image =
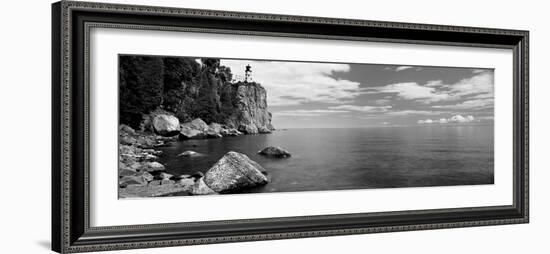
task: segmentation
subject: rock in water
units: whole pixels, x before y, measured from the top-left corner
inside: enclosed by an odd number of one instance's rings
[[[246,125],[242,124],[244,125],[239,125],[238,130],[239,131],[246,134],[258,134],[258,128],[254,125],[250,124]]]
[[[268,146],[270,147],[267,147],[258,152],[258,154],[259,154],[272,157],[278,157],[282,158],[289,157],[292,155],[289,152],[279,147],[272,146]]]
[[[212,130],[208,130],[207,132],[206,130],[206,134],[207,138],[212,139],[218,138],[222,138],[222,135],[221,134],[216,132]]]
[[[202,131],[193,129],[187,127],[183,127],[178,137],[179,140],[197,139],[201,139],[206,138],[206,134]]]
[[[209,126],[209,127],[208,131],[211,132],[219,134],[225,129],[220,124],[216,123],[211,123]]]
[[[183,152],[177,155],[180,156],[187,157],[191,157],[200,156],[201,154],[194,151],[187,151]]]
[[[154,117],[153,121],[153,125],[155,132],[161,135],[166,136],[173,136],[178,134],[180,130],[180,124],[178,118],[174,116],[165,114],[159,114]]]
[[[198,118],[195,119],[189,123],[185,123],[188,124],[189,124],[190,127],[197,130],[203,131],[207,131],[209,127],[202,119]]]
[[[209,188],[218,193],[225,193],[238,191],[242,189],[248,188],[269,183],[267,177],[261,172],[266,170],[260,165],[243,154],[231,151],[226,154],[213,166],[208,170],[203,178],[201,178]]]
[[[258,127],[258,133],[265,134],[266,134],[273,133],[271,132],[273,131],[268,128],[263,126],[259,126],[261,127]]]

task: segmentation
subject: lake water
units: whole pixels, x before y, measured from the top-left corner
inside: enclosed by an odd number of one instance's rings
[[[205,172],[228,151],[235,151],[245,154],[263,166],[268,172],[271,181],[267,185],[248,190],[245,192],[278,192],[378,188],[433,186],[492,184],[494,180],[494,152],[493,125],[489,126],[440,126],[394,127],[343,129],[292,129],[277,131],[271,134],[225,137],[220,139],[192,140],[171,143],[159,149],[165,153],[159,161],[165,165],[169,173],[178,175],[194,173],[198,171]],[[261,157],[257,152],[267,146],[279,146],[289,151],[293,157],[281,159]],[[190,150],[205,154],[199,157],[177,157],[178,153]]]

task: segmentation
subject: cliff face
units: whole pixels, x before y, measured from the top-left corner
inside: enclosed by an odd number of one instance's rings
[[[235,84],[231,84],[231,88],[235,90],[231,95],[234,103],[234,107],[231,114],[225,122],[229,126],[237,129],[242,132],[249,133],[266,133],[271,132],[274,128],[271,123],[271,114],[267,108],[267,94],[265,89],[258,83],[253,82],[249,83],[239,82]]]

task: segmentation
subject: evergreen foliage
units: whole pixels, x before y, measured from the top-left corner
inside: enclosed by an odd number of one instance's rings
[[[230,117],[235,107],[232,97],[234,96],[235,90],[231,82],[233,76],[230,68],[220,65],[220,60],[213,58],[200,59],[200,65],[195,58],[181,57],[133,56],[120,56],[120,63],[119,72],[120,78],[119,90],[120,122],[137,128],[142,120],[142,116],[158,108],[172,112],[183,122],[199,117],[208,123],[215,122],[222,123]]]

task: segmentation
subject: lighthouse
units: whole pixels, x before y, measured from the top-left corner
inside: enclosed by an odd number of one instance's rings
[[[249,64],[246,66],[245,73],[245,78],[244,82],[248,82],[249,80],[252,81],[251,74],[252,72],[251,67]]]

